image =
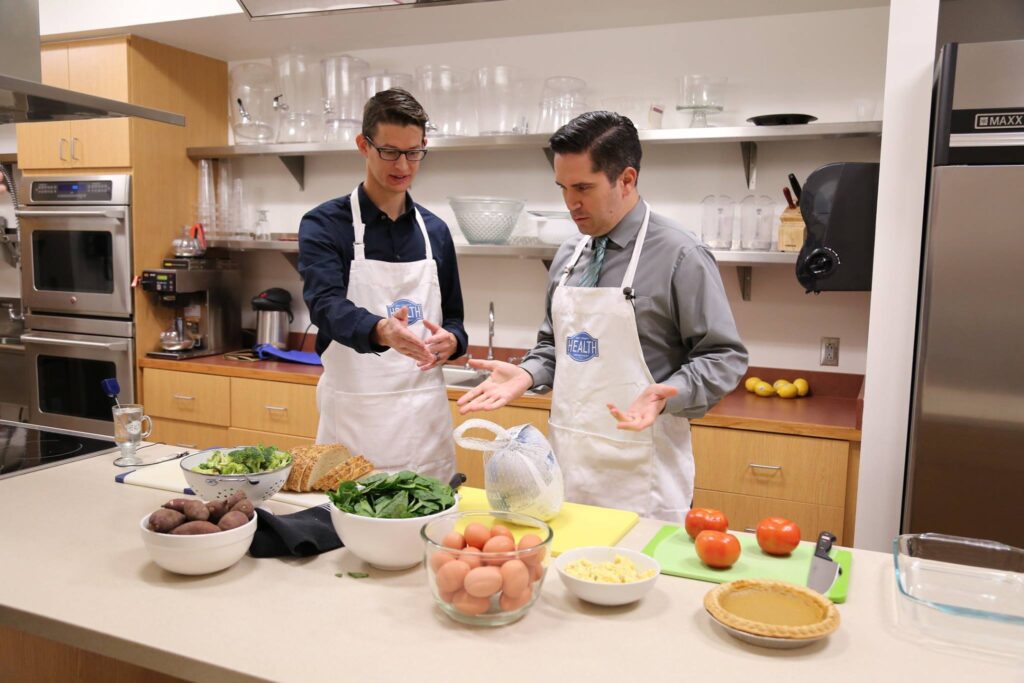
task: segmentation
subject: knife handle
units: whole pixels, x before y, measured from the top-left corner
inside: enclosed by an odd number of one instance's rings
[[[797,205],[799,205],[802,193],[802,189],[794,173],[790,173],[788,176],[789,183],[793,190],[794,197],[796,201]]]
[[[819,535],[816,545],[814,555],[826,559],[831,559],[829,553],[837,537],[828,531],[822,531]]]

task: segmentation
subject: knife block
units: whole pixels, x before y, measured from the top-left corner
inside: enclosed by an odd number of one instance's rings
[[[804,244],[806,227],[799,208],[787,208],[781,212],[778,233],[778,250],[784,252],[799,252]]]

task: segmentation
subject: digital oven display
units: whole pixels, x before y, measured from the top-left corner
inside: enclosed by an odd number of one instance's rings
[[[104,180],[102,181],[68,181],[62,182],[44,181],[32,182],[31,187],[32,201],[80,201],[85,202],[110,201],[112,197],[112,181]]]

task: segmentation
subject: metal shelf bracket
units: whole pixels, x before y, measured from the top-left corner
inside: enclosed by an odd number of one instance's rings
[[[757,150],[757,143],[752,141],[742,141],[740,144],[743,161],[745,178],[748,190],[754,191],[756,184]]]
[[[739,282],[739,285],[742,301],[751,301],[752,277],[752,266],[737,266],[737,274]]]
[[[298,184],[300,191],[304,189],[305,156],[280,156],[278,157]]]

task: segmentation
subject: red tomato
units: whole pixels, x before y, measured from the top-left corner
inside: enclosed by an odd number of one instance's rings
[[[718,510],[705,508],[691,508],[688,512],[685,518],[685,529],[688,535],[694,539],[703,530],[728,531],[728,520],[724,513]]]
[[[737,537],[731,534],[712,530],[705,530],[698,534],[695,542],[697,555],[709,567],[725,569],[731,567],[739,558],[741,551],[741,546]]]
[[[798,525],[794,522],[785,518],[777,517],[768,517],[759,522],[756,529],[756,535],[759,546],[766,553],[772,555],[787,556],[799,545],[801,533]]]

